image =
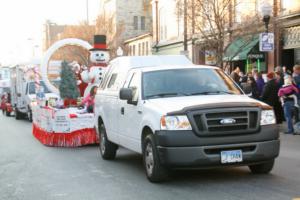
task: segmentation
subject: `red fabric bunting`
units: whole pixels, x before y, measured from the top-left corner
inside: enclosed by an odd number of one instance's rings
[[[99,143],[99,141],[98,137],[94,128],[88,128],[75,131],[74,131],[70,133],[55,133],[51,132],[51,133],[47,132],[39,127],[33,123],[33,134],[35,137],[37,139],[43,144],[47,146],[64,147],[77,147],[90,144],[94,144]]]

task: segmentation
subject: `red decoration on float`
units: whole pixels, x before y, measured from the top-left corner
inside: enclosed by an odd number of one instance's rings
[[[33,134],[35,137],[37,139],[43,144],[47,146],[60,147],[77,147],[85,145],[99,143],[99,141],[98,137],[94,128],[88,128],[74,131],[70,133],[50,133],[38,127],[37,125],[33,124]]]

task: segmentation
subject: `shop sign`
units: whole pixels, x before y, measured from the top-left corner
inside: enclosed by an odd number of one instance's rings
[[[205,53],[205,64],[208,65],[216,65],[217,61],[216,56],[216,52],[214,51],[210,51],[206,50]]]
[[[262,54],[248,54],[247,58],[248,57],[250,59],[263,59],[264,57],[264,55]]]
[[[274,33],[261,33],[259,39],[259,50],[263,52],[273,51],[274,49]]]

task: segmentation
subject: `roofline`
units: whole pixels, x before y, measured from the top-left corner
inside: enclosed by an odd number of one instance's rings
[[[179,65],[171,65],[165,64],[167,65],[156,65],[150,66],[138,67],[134,67],[130,69],[138,69],[142,70],[142,71],[147,69],[150,68],[166,67],[166,69],[193,69],[197,68],[202,69],[200,68],[205,69],[220,69],[219,67],[206,65],[193,65],[195,64],[187,65],[183,65],[185,66]],[[159,70],[164,70],[164,68],[159,68]]]
[[[124,41],[124,44],[130,43],[130,42],[138,40],[144,38],[148,36],[152,36],[152,33],[148,33],[141,35],[128,39]]]

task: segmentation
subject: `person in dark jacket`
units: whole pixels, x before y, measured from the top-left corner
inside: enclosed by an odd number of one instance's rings
[[[265,82],[262,76],[262,74],[263,73],[259,72],[257,73],[256,73],[254,78],[256,79],[256,83],[258,92],[258,95],[261,96],[262,94],[263,89],[265,84]]]
[[[281,104],[279,100],[278,94],[279,86],[277,82],[276,83],[275,75],[273,72],[269,72],[267,75],[268,80],[263,89],[262,95],[261,98],[262,101],[273,107],[275,113],[276,119],[277,124],[281,124],[283,120],[283,110]]]
[[[248,82],[250,84],[251,88],[251,96],[249,96],[255,99],[259,99],[259,95],[260,96],[258,91],[257,84],[254,78],[255,77],[248,77],[247,83]]]
[[[239,77],[240,69],[239,67],[234,68],[236,69],[230,74],[232,75],[230,75],[233,80],[238,84],[240,84],[240,81],[239,83],[240,79],[240,75]]]

